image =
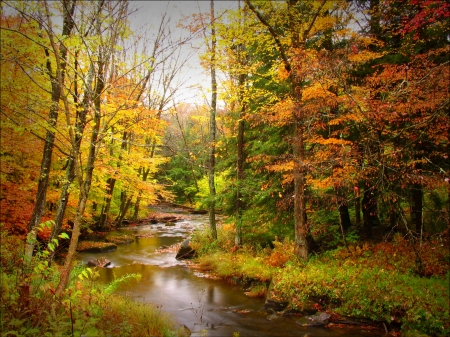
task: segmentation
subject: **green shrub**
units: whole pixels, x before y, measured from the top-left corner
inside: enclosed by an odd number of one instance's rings
[[[395,321],[402,323],[402,329],[414,329],[428,334],[444,336],[450,334],[450,316],[448,304],[449,296],[449,276],[443,279],[431,278],[422,278],[393,271],[388,271],[378,267],[367,268],[367,265],[348,260],[343,263],[339,263],[316,259],[301,267],[292,263],[274,276],[274,291],[280,298],[290,298],[293,307],[300,307],[306,298],[319,301],[340,314],[356,317],[364,317],[377,321],[384,321],[389,323]]]

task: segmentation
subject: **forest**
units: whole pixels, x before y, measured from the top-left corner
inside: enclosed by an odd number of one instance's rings
[[[289,309],[300,312],[307,300],[335,319],[345,316],[368,318],[390,335],[421,336],[444,336],[450,334],[449,284],[450,280],[450,179],[449,166],[450,3],[439,0],[337,0],[235,1],[234,8],[221,11],[216,0],[208,2],[208,10],[185,16],[176,25],[186,35],[176,36],[171,15],[164,13],[143,32],[132,24],[136,9],[132,1],[122,0],[1,1],[0,5],[0,112],[1,132],[0,165],[1,294],[1,336],[188,336],[168,315],[112,294],[118,283],[140,277],[128,274],[105,287],[95,283],[96,269],[77,264],[79,243],[98,234],[139,223],[153,215],[152,205],[171,203],[209,214],[207,226],[191,234],[198,267],[230,281],[251,284],[250,295],[287,300]],[[198,103],[183,101],[181,73],[187,66],[186,48],[200,41],[189,52],[209,79],[201,93],[190,87]],[[106,322],[123,321],[117,327]]]

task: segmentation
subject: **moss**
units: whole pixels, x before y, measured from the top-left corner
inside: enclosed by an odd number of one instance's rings
[[[113,243],[117,245],[124,244],[126,244],[134,242],[135,238],[133,236],[129,235],[117,235],[113,236],[108,236],[106,240],[108,242]]]
[[[87,241],[82,241],[78,243],[77,251],[80,252],[102,252],[115,250],[117,249],[117,245],[113,243],[107,242]]]
[[[348,249],[340,248],[311,257],[307,263],[297,261],[292,252],[292,243],[274,241],[274,249],[259,249],[249,246],[235,250],[228,242],[232,241],[225,234],[219,241],[208,240],[207,234],[196,234],[193,244],[198,248],[200,255],[197,261],[201,267],[224,278],[232,280],[237,278],[242,281],[248,280],[261,282],[262,287],[271,279],[270,298],[288,301],[291,308],[298,309],[304,306],[305,301],[312,302],[314,306],[322,310],[330,310],[336,315],[341,315],[364,318],[396,327],[401,326],[403,331],[412,331],[416,334],[427,334],[435,336],[443,336],[450,335],[449,283],[450,279],[449,266],[446,259],[449,254],[448,247],[441,243],[426,242],[422,246],[421,255],[425,269],[425,277],[417,275],[414,248],[400,237],[395,238],[393,242],[352,246]],[[259,293],[262,289],[253,288],[247,294]]]

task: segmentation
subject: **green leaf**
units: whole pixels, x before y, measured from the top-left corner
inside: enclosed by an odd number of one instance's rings
[[[69,237],[67,233],[61,233],[58,237],[62,239],[69,239]]]

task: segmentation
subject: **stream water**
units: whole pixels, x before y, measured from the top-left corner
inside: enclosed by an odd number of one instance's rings
[[[175,259],[176,252],[158,252],[157,249],[163,246],[169,246],[179,242],[189,235],[191,229],[207,223],[207,215],[192,215],[185,213],[186,220],[178,222],[173,226],[167,227],[162,224],[147,225],[118,229],[110,234],[144,234],[158,231],[155,237],[136,237],[133,243],[118,246],[116,251],[97,253],[80,253],[79,258],[86,262],[103,256],[112,263],[108,268],[100,268],[100,282],[108,283],[120,276],[137,272],[143,276],[139,282],[133,280],[120,285],[117,292],[139,301],[150,302],[160,307],[162,311],[171,313],[180,324],[184,324],[192,332],[192,336],[232,336],[234,332],[239,332],[240,336],[275,337],[306,336],[310,337],[327,336],[353,336],[357,337],[370,336],[380,336],[379,332],[351,329],[301,327],[295,322],[299,317],[283,317],[269,314],[264,308],[264,299],[246,297],[241,286],[232,285],[222,280],[211,279],[187,267],[186,263]],[[163,212],[183,213],[182,210],[164,208]]]

